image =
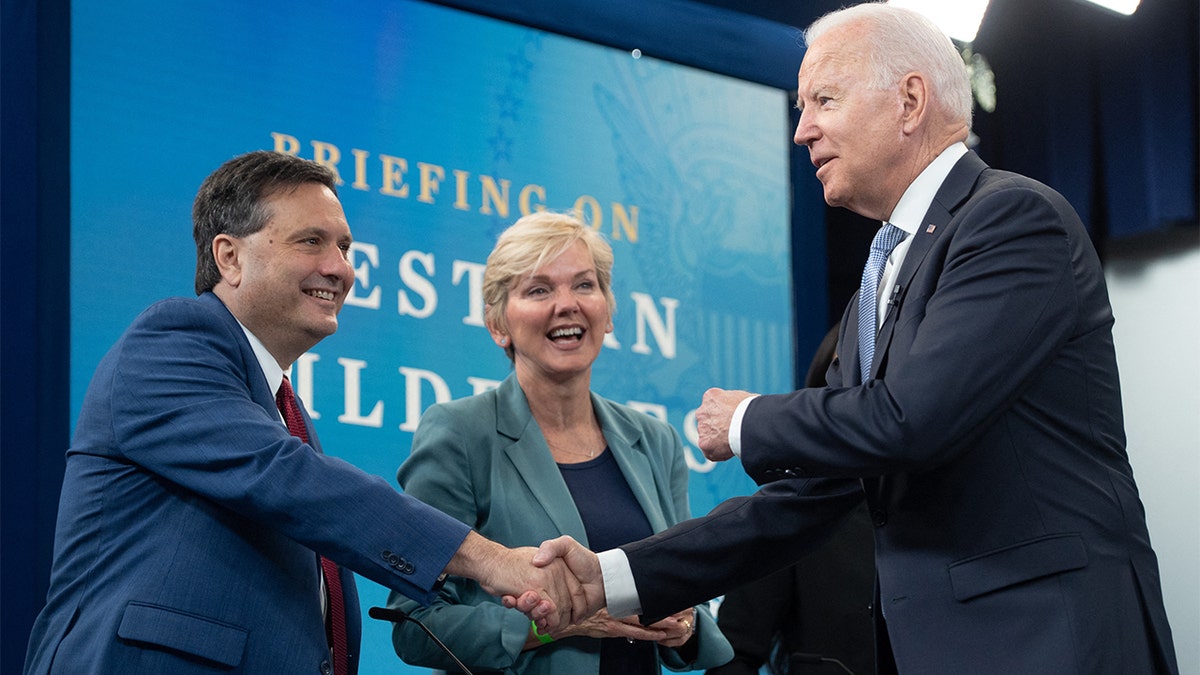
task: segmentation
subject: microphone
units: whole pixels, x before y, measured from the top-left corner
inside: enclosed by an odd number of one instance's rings
[[[900,284],[896,284],[893,288],[892,292],[889,298],[887,305],[890,307],[894,307],[899,305],[899,297],[902,292],[903,288]]]
[[[819,654],[792,652],[789,661],[793,664],[797,663],[812,664],[831,663],[836,665],[849,675],[854,675],[853,671],[849,669],[846,665],[836,658],[823,656]]]
[[[408,621],[413,623],[419,627],[441,648],[466,675],[474,675],[452,651],[421,622],[399,609],[380,607],[370,607],[368,611],[369,618],[397,623]]]

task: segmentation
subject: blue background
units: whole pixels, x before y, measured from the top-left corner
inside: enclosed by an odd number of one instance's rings
[[[224,160],[253,149],[290,149],[315,160],[339,155],[340,196],[359,246],[353,262],[368,274],[355,285],[355,298],[379,296],[376,308],[347,303],[338,333],[316,346],[293,375],[327,451],[390,480],[408,453],[415,414],[439,398],[471,395],[473,378],[503,380],[510,364],[478,323],[466,278],[454,279],[454,261],[482,264],[499,232],[518,217],[518,193],[527,184],[544,189],[546,207],[565,211],[584,195],[600,207],[591,220],[614,246],[615,346],[605,349],[595,367],[593,389],[613,400],[649,404],[694,443],[690,414],[709,385],[776,393],[793,388],[788,99],[780,90],[421,2],[344,5],[223,2],[197,8],[152,2],[79,2],[72,5],[71,174],[71,418],[75,417],[95,364],[138,312],[163,295],[191,295],[195,255],[190,233],[190,205],[200,181]],[[689,442],[692,510],[697,514],[753,486],[736,463],[712,465]],[[405,672],[391,650],[389,626],[364,618],[363,672]],[[635,353],[640,318],[632,294],[647,296],[658,320],[674,330],[675,341],[664,345],[645,327],[647,353]],[[405,159],[406,197],[384,194],[383,154]],[[421,201],[419,163],[443,167],[440,191]],[[484,202],[481,178],[509,185],[508,211]],[[400,261],[411,251],[434,261],[416,268],[427,284],[401,278]],[[614,228],[613,202],[637,213],[637,230]],[[384,603],[385,590],[361,580],[363,608]],[[457,206],[455,171],[468,173],[465,209]],[[419,388],[407,389],[404,371],[430,374]],[[339,421],[375,410],[380,418],[368,424]],[[400,294],[429,316],[400,313]],[[812,330],[823,333],[826,317],[817,315]],[[347,369],[358,374],[358,387],[347,383]]]

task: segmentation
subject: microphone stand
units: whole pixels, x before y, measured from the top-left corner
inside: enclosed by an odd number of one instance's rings
[[[836,658],[823,656],[819,654],[815,654],[796,652],[790,654],[790,661],[795,662],[812,664],[831,663],[836,665],[849,675],[855,675],[846,665]]]
[[[373,619],[389,621],[396,623],[407,621],[414,623],[440,647],[466,675],[474,675],[450,649],[421,622],[399,609],[379,607],[370,607],[367,614]]]

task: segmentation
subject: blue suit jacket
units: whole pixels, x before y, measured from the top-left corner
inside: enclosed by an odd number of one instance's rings
[[[881,673],[894,657],[901,673],[1176,673],[1172,639],[1162,602],[1158,571],[1126,452],[1109,302],[1098,258],[1077,215],[1060,195],[1030,179],[991,169],[969,152],[956,165],[937,193],[899,272],[899,286],[878,336],[873,376],[865,385],[858,384],[857,301],[845,313],[828,387],[757,398],[748,406],[742,425],[742,465],[764,488],[755,496],[727,501],[709,516],[626,548],[645,611],[656,615],[683,600],[711,595],[791,562],[827,522],[841,515],[865,495],[875,527],[877,581],[877,640],[881,645]]]
[[[25,668],[26,674],[63,673],[321,673],[329,658],[321,607],[317,551],[358,573],[419,599],[430,600],[436,579],[467,533],[466,526],[396,491],[386,481],[324,454],[309,423],[310,447],[290,435],[282,423],[261,368],[239,324],[214,294],[194,299],[168,299],[142,313],[100,363],[86,395],[66,464],[47,605],[34,624]],[[359,610],[352,574],[343,569],[354,668],[360,636]]]
[[[583,522],[514,374],[509,376],[496,390],[431,407],[422,418],[409,459],[399,468],[398,479],[405,492],[441,509],[492,539],[509,546],[534,546],[565,533],[588,545]],[[473,581],[451,577],[438,600],[426,608],[393,593],[390,602],[422,621],[471,668],[481,667],[528,675],[569,673],[576,675],[599,672],[599,649],[597,640],[569,639],[522,653],[530,623],[522,613],[504,608]],[[681,441],[672,427],[647,415],[592,394],[592,402],[608,446],[655,532],[688,517],[686,468]],[[715,666],[732,658],[732,650],[704,606],[697,609],[700,653],[694,663],[685,665],[672,649],[659,649],[664,664],[673,669]],[[411,624],[400,624],[393,637],[398,653],[409,663],[444,668],[450,665],[440,650]]]

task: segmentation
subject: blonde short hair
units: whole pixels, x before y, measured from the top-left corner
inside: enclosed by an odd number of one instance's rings
[[[582,241],[588,249],[595,267],[599,286],[604,296],[611,316],[616,312],[616,301],[611,289],[611,275],[614,256],[610,245],[599,233],[571,214],[542,211],[522,217],[502,233],[488,258],[483,278],[482,290],[485,307],[485,321],[490,328],[504,332],[508,331],[505,315],[510,291],[521,278],[534,272],[547,263],[552,261],[576,243]],[[504,349],[510,360],[514,358],[513,346],[510,342]]]

